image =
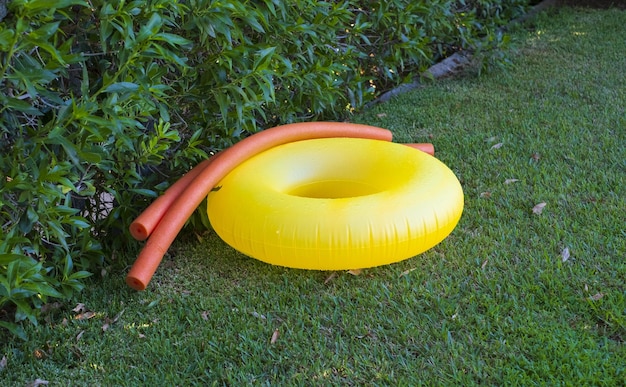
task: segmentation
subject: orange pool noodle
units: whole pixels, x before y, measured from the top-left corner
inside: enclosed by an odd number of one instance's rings
[[[233,169],[242,162],[259,153],[278,145],[296,141],[318,138],[339,137],[345,137],[364,138],[391,141],[392,133],[388,130],[366,125],[331,122],[310,122],[284,125],[263,131],[246,138],[233,146],[223,151],[209,166],[205,166],[166,210],[125,279],[128,285],[137,290],[144,290],[147,286],[167,250],[188,219],[214,186]]]
[[[137,240],[141,241],[147,239],[154,230],[164,215],[177,198],[182,194],[187,187],[204,169],[208,167],[211,163],[219,154],[215,154],[210,158],[201,162],[177,181],[170,187],[138,216],[130,225],[129,230],[132,236]],[[434,148],[433,144],[427,143],[408,143],[404,145],[417,149],[434,156]]]

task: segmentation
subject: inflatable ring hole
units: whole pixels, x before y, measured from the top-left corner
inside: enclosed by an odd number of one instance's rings
[[[285,192],[286,194],[305,198],[318,199],[334,199],[351,198],[375,194],[381,192],[381,188],[359,181],[335,180],[326,180],[322,181],[315,181],[295,187]]]

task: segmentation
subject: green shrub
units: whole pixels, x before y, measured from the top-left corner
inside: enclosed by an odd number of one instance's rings
[[[123,256],[125,263],[138,248],[126,231],[131,220],[178,176],[213,151],[227,147],[252,132],[283,123],[324,119],[341,120],[380,94],[457,50],[476,50],[499,53],[497,28],[523,11],[526,1],[413,1],[407,0],[377,1],[276,1],[152,0],[148,1],[12,0],[0,18],[0,167],[4,174],[0,180],[0,307],[13,310],[14,321],[0,320],[0,325],[23,337],[18,323],[25,319],[37,324],[37,310],[51,298],[69,299],[84,287],[83,279],[111,263],[113,256]],[[192,226],[204,223],[201,218],[192,218]]]

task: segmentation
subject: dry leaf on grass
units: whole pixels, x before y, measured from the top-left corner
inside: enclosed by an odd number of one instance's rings
[[[504,183],[505,184],[509,184],[514,183],[519,181],[519,179],[512,178],[510,179],[506,179]]]
[[[561,255],[562,259],[562,262],[566,262],[570,257],[570,252],[568,247],[565,247],[562,251]]]
[[[253,317],[259,318],[263,320],[266,320],[266,316],[255,311],[254,311],[251,313]]]
[[[534,206],[532,210],[533,213],[538,215],[541,214],[544,208],[547,204],[548,203],[542,202]]]
[[[480,197],[485,198],[489,198],[491,197],[491,193],[490,191],[487,191],[480,193]]]
[[[402,272],[399,277],[402,277],[407,275],[413,271],[417,269],[418,268],[411,268],[413,269],[409,269]]]
[[[331,281],[337,276],[337,272],[333,272],[325,279],[324,284],[328,284]]]
[[[376,334],[372,332],[372,330],[366,327],[367,328],[367,332],[363,333],[365,334],[356,335],[355,338],[359,339],[359,340],[367,338],[376,339],[378,339],[377,338]]]
[[[42,349],[41,349],[38,348],[33,351],[33,357],[36,359],[41,360],[47,358],[48,354]]]
[[[93,318],[96,314],[96,313],[91,311],[87,311],[87,312],[76,315],[75,318],[77,320],[85,320]]]
[[[275,329],[271,337],[270,342],[272,344],[276,343],[277,339],[278,341],[279,334],[279,330],[277,329]]]
[[[0,361],[0,373],[6,368],[7,364],[7,359],[4,355]]]
[[[207,317],[211,314],[210,313],[209,311],[203,311],[201,314],[201,316],[204,321],[208,321],[209,318]]]
[[[381,113],[377,114],[378,119],[379,118],[383,118],[387,116],[387,114],[385,113]]]
[[[74,312],[79,313],[85,310],[85,305],[83,303],[79,303],[71,310]]]
[[[604,297],[604,294],[602,293],[597,293],[594,295],[589,297],[589,300],[596,301],[597,301]]]
[[[355,276],[358,276],[362,274],[362,269],[351,269],[353,270],[349,270],[348,273]]]
[[[124,314],[125,310],[126,309],[124,309],[120,311],[114,318],[112,322],[112,323],[116,323],[123,314]]]
[[[498,144],[494,144],[491,148],[492,149],[498,149],[502,147],[503,145],[503,143],[496,143]]]
[[[74,319],[79,320],[85,320],[93,318],[96,314],[96,313],[92,311],[88,311],[84,304],[82,303],[78,303],[72,310],[73,312],[78,313],[74,318]]]
[[[111,327],[109,326],[117,322],[122,315],[124,314],[125,310],[124,308],[123,310],[118,313],[112,320],[107,317],[106,319],[105,317],[105,324],[103,324],[102,329],[104,333],[106,331]]]

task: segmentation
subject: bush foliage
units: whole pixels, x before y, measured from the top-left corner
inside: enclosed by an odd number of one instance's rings
[[[109,1],[97,0],[0,0],[0,95],[0,226],[0,308],[5,308],[0,325],[21,336],[20,322],[27,319],[36,324],[38,311],[51,298],[69,299],[84,286],[84,279],[117,256],[133,253],[137,248],[126,230],[131,220],[178,176],[211,152],[228,146],[249,134],[275,125],[306,120],[343,119],[382,92],[397,85],[457,50],[497,54],[503,39],[497,28],[524,12],[526,0],[394,0],[388,1],[344,0],[244,1],[186,0]],[[194,217],[192,224],[204,223]]]

